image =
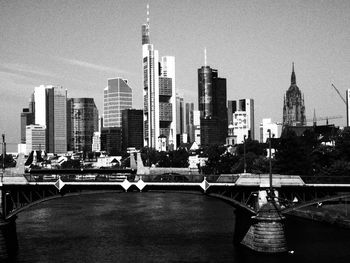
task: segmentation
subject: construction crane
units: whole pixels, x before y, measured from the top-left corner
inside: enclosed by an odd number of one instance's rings
[[[337,88],[336,88],[334,84],[331,84],[332,86],[338,94],[345,104],[346,106],[347,103],[345,99],[341,94]]]

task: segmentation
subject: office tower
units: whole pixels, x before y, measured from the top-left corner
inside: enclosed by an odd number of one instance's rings
[[[186,103],[185,106],[185,131],[188,136],[188,140],[191,144],[192,143],[195,141],[195,137],[194,118],[194,103]]]
[[[197,145],[201,145],[201,137],[200,120],[200,111],[198,110],[194,110],[193,113],[193,118],[194,136],[194,143],[195,141]]]
[[[236,109],[235,107],[232,108],[233,114],[233,123],[232,121],[234,135],[236,138],[236,143],[243,143],[244,141],[244,136],[246,139],[251,138],[253,141],[255,138],[254,127],[254,100],[252,99],[241,99],[236,101],[231,105],[236,105]]]
[[[102,128],[100,140],[101,146],[101,151],[105,151],[110,155],[119,155],[121,154],[122,146],[122,128],[120,127],[110,127],[106,128]]]
[[[178,145],[184,141],[180,139],[182,138],[184,133],[186,133],[184,126],[184,100],[182,95],[176,94],[176,135],[177,145]]]
[[[29,107],[27,108],[23,108],[20,116],[20,120],[21,138],[21,144],[25,144],[26,142],[26,126],[29,125],[34,124],[35,122],[34,95],[35,94],[32,94],[29,101]]]
[[[228,109],[227,113],[228,117],[228,125],[233,124],[233,113],[236,111],[237,107],[237,101],[232,100],[228,100]]]
[[[29,154],[33,151],[44,151],[46,148],[46,126],[44,125],[40,125],[32,124],[26,126],[26,154]]]
[[[144,127],[144,146],[150,147],[159,150],[164,149],[164,141],[166,141],[166,150],[176,149],[176,108],[175,77],[175,58],[171,56],[164,56],[159,59],[158,51],[154,49],[153,44],[150,44],[149,25],[149,19],[147,16],[147,24],[142,25],[142,47],[143,83],[144,87],[143,91],[144,99],[144,109],[143,113]]]
[[[347,122],[347,127],[349,127],[350,125],[350,89],[347,89],[346,94],[346,106]]]
[[[104,94],[103,117],[103,127],[107,128],[110,127],[117,127],[121,128],[122,118],[122,110],[132,108],[132,89],[128,86],[127,80],[119,78],[113,79],[108,79],[108,86],[104,90]]]
[[[283,126],[305,126],[306,124],[304,97],[301,92],[296,83],[296,76],[294,70],[294,62],[292,68],[291,80],[291,84],[285,95],[284,99],[283,114]]]
[[[282,130],[281,124],[271,122],[271,118],[264,118],[260,124],[260,143],[265,143],[269,137],[269,133],[268,130],[272,131],[271,132],[271,137],[275,138],[279,138],[281,134],[281,130]]]
[[[130,147],[138,149],[141,149],[143,146],[143,110],[129,109],[122,111],[122,149],[125,150]]]
[[[94,132],[98,130],[98,111],[93,98],[70,98],[67,102],[67,134],[68,150],[75,152],[92,152],[92,141]]]
[[[59,154],[67,152],[67,116],[66,112],[67,108],[66,104],[67,102],[67,91],[63,87],[50,85],[48,86],[41,85],[41,86],[35,88],[34,92],[35,112],[35,123],[39,125],[46,125],[46,150],[47,152]]]
[[[226,78],[218,78],[218,71],[207,66],[202,66],[198,71],[198,99],[200,115],[201,142],[201,146],[217,144],[225,144],[227,133],[227,114],[226,99],[227,101],[226,92]]]

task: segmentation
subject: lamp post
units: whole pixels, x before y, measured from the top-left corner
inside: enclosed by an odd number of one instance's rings
[[[272,163],[271,158],[272,160],[271,147],[271,130],[269,129],[267,130],[269,134],[269,180],[270,190],[270,194],[271,198],[273,196],[272,179]]]
[[[3,178],[5,171],[5,161],[6,149],[5,134],[2,134],[2,151],[3,149],[2,155],[3,159],[2,157],[2,169],[1,182],[3,182]]]
[[[244,141],[243,145],[244,151],[244,175],[246,172],[246,135],[244,135]]]

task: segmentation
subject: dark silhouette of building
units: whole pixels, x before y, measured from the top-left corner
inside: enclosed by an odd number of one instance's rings
[[[122,111],[122,149],[125,150],[130,147],[133,147],[137,149],[141,149],[143,146],[143,110],[129,109],[127,109]]]
[[[198,71],[198,99],[200,115],[201,137],[201,145],[225,144],[227,133],[227,110],[226,103],[227,99],[226,82],[226,78],[218,78],[218,71],[207,66],[202,66]]]
[[[26,143],[26,126],[29,125],[34,124],[35,122],[35,116],[34,99],[34,95],[33,93],[29,101],[29,107],[27,108],[23,108],[21,113],[20,116],[21,134],[21,143],[24,144]]]
[[[288,126],[302,126],[306,125],[305,108],[304,101],[304,97],[296,83],[296,78],[294,70],[294,64],[293,62],[291,80],[291,84],[285,95],[284,99],[283,114],[283,127]]]
[[[122,128],[118,127],[111,127],[107,128],[102,128],[101,133],[101,149],[102,151],[106,151],[109,155],[119,155],[121,154],[122,146]]]
[[[67,101],[67,145],[68,150],[76,152],[84,151],[85,152],[92,152],[92,140],[94,132],[98,130],[98,111],[93,98],[72,98]]]

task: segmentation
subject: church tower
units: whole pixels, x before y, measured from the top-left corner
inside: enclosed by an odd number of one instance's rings
[[[296,83],[296,77],[294,69],[294,64],[293,62],[292,67],[291,84],[284,97],[283,116],[283,126],[305,126],[306,124],[304,97]]]

